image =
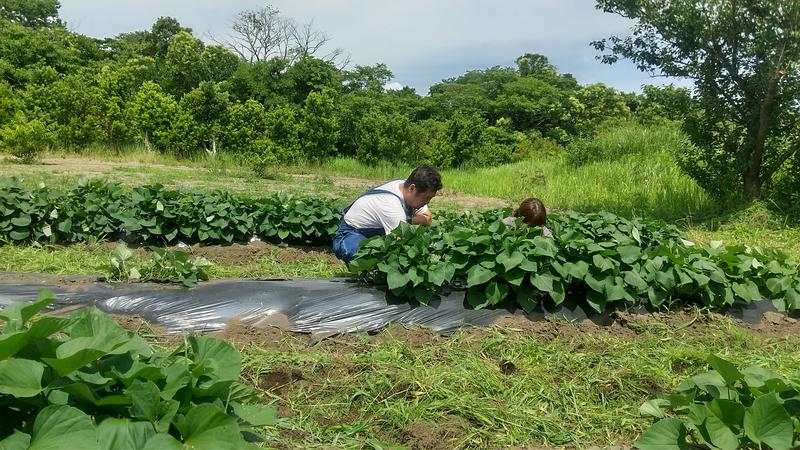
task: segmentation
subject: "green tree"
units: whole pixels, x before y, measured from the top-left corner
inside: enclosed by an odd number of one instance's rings
[[[406,160],[413,153],[413,149],[419,146],[421,139],[421,134],[412,124],[407,116],[397,113],[385,114],[374,108],[361,118],[356,129],[356,139],[357,145],[356,158],[368,164],[374,164],[380,161],[397,161]]]
[[[300,125],[300,134],[305,156],[313,161],[319,162],[334,154],[335,150],[335,143],[337,139],[338,124],[336,119],[332,92],[327,89],[320,92],[311,92],[306,99],[303,111],[303,119]]]
[[[250,99],[243,103],[236,103],[230,106],[228,121],[224,131],[223,142],[223,147],[225,151],[243,154],[255,151],[254,145],[257,141],[265,138],[267,130],[267,114],[263,106],[254,100]]]
[[[276,106],[269,110],[266,115],[266,133],[268,138],[273,144],[272,151],[278,160],[290,162],[297,160],[302,156],[302,151],[300,137],[301,125],[298,121],[298,115],[294,106],[289,104]]]
[[[158,58],[162,58],[166,57],[169,47],[176,36],[181,33],[186,33],[191,35],[192,31],[191,28],[183,27],[176,18],[168,17],[159,17],[153,24],[150,31],[146,33],[145,38],[147,46],[144,50],[146,56],[153,56]]]
[[[345,88],[350,91],[359,90],[368,90],[376,92],[383,92],[385,86],[394,76],[391,70],[384,64],[381,63],[374,66],[362,66],[356,65],[354,70],[350,71],[345,71],[342,75],[342,83]]]
[[[315,58],[311,56],[306,56],[299,60],[288,68],[285,75],[290,83],[293,101],[298,104],[302,104],[305,100],[309,93],[326,89],[336,90],[341,86],[339,72],[334,65],[330,62]]]
[[[705,161],[722,160],[728,168],[721,178],[737,172],[742,191],[746,197],[760,197],[763,187],[800,148],[797,101],[800,96],[800,2],[781,0],[750,2],[715,0],[680,0],[667,2],[652,0],[598,0],[597,8],[636,20],[630,37],[615,36],[592,43],[598,50],[611,52],[601,56],[604,62],[613,63],[620,57],[631,59],[640,69],[693,80],[703,113],[688,118],[687,129],[695,144],[702,149]]]
[[[661,87],[649,85],[644,85],[641,100],[636,109],[636,115],[645,120],[654,120],[658,117],[674,121],[682,121],[696,109],[697,105],[693,99],[690,91],[686,88],[675,87],[673,84]]]
[[[205,80],[218,83],[228,80],[238,68],[240,64],[240,60],[236,55],[222,47],[215,45],[205,47],[201,56],[204,66]]]
[[[154,147],[159,150],[165,150],[168,145],[168,138],[173,118],[177,115],[179,108],[177,103],[173,97],[163,91],[159,85],[151,81],[146,81],[142,85],[129,106],[128,116],[133,128],[141,134],[145,147],[148,151],[152,151]]]
[[[227,92],[222,92],[215,83],[205,81],[200,83],[199,87],[185,94],[180,101],[181,109],[192,117],[196,128],[196,135],[206,152],[213,157],[217,152],[217,144],[219,137],[222,133],[224,124],[227,120],[228,110],[230,104]]]
[[[631,113],[624,96],[616,90],[601,83],[597,83],[584,86],[577,90],[574,95],[579,104],[572,111],[573,129],[581,136],[591,135],[598,126],[605,121],[613,120],[617,121],[629,119]]]
[[[130,127],[130,122],[127,117],[127,111],[144,80],[153,79],[154,69],[154,59],[149,57],[141,57],[127,60],[121,63],[105,65],[100,70],[97,76],[101,97],[101,131],[103,139],[110,144],[118,144],[128,141],[133,137]]]
[[[200,82],[206,78],[205,67],[202,55],[203,53],[203,43],[187,32],[181,31],[174,37],[170,43],[166,54],[165,65],[169,86],[175,95],[181,95],[193,89],[198,86]]]
[[[10,121],[14,116],[15,112],[21,109],[21,107],[18,96],[16,95],[12,86],[4,81],[0,80],[0,126],[2,126]]]
[[[58,0],[0,0],[0,17],[14,23],[27,27],[36,27],[47,26],[58,23],[58,11],[60,4]]]

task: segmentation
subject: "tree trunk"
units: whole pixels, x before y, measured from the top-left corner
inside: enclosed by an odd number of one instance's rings
[[[768,136],[772,118],[772,114],[776,98],[778,84],[785,72],[779,69],[773,74],[768,83],[767,90],[764,100],[761,104],[758,112],[757,123],[757,129],[747,170],[743,172],[744,194],[749,198],[758,198],[761,194],[762,179],[761,169],[763,164],[765,149],[765,143]]]
[[[144,131],[143,135],[145,148],[147,152],[152,152],[152,149],[149,137],[149,131]]]

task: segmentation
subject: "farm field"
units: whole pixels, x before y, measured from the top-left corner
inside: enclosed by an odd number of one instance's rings
[[[621,312],[591,321],[570,322],[553,318],[537,322],[508,316],[492,325],[442,335],[414,326],[394,325],[376,334],[351,334],[315,341],[310,336],[267,327],[234,325],[215,335],[231,343],[242,355],[241,381],[255,390],[261,401],[275,405],[279,424],[263,428],[267,448],[431,448],[630,447],[652,421],[638,414],[641,403],[673,392],[683,380],[707,368],[707,359],[712,353],[741,366],[758,364],[790,377],[799,370],[800,324],[794,319],[770,312],[759,324],[747,324],[692,305],[678,311],[647,316]],[[26,185],[74,185],[82,176],[119,182],[130,188],[157,182],[171,189],[208,191],[218,189],[258,197],[279,192],[301,196],[328,197],[342,205],[382,179],[401,175],[404,168],[375,171],[374,177],[361,178],[356,164],[343,159],[321,167],[286,167],[272,179],[258,179],[233,163],[212,167],[202,161],[175,167],[153,161],[100,161],[70,156],[45,159],[45,165],[2,164]],[[204,269],[209,279],[242,278],[329,278],[348,274],[326,246],[281,245],[263,241],[166,247],[203,257],[215,264]],[[114,242],[41,245],[13,244],[0,246],[0,271],[113,277]],[[779,248],[797,256],[797,230],[776,224],[774,213],[757,205],[724,221],[705,211],[707,222],[674,221],[688,238],[704,244],[715,240]],[[522,188],[464,184],[462,173],[445,173],[455,184],[431,205],[446,214],[510,206],[511,199],[526,195]],[[158,348],[169,349],[181,344],[182,338],[168,334],[136,317],[116,316],[117,322],[141,335]],[[150,247],[132,245],[129,265],[144,267],[155,251]],[[616,200],[619,214],[639,211],[643,206],[641,195]],[[550,203],[557,209],[582,209],[569,194],[544,190],[566,204]],[[533,161],[522,165],[489,169],[510,172],[536,170]],[[703,198],[698,197],[698,216],[702,216]],[[543,161],[551,170],[559,161]]]

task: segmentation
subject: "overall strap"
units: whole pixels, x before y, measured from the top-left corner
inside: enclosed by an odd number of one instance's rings
[[[368,196],[380,194],[388,194],[392,195],[399,200],[401,205],[405,211],[406,219],[407,223],[411,223],[412,213],[411,209],[405,206],[405,203],[401,196],[395,192],[383,189],[373,188],[361,195],[356,201],[361,198]],[[343,217],[348,212],[355,202],[355,201],[343,210]]]

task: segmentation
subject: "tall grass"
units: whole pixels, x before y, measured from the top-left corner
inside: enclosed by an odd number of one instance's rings
[[[472,169],[447,169],[442,171],[444,189],[448,191],[504,199],[511,205],[529,196],[540,197],[547,206],[582,211],[606,210],[626,216],[638,215],[673,221],[691,216],[712,206],[709,198],[692,179],[680,172],[671,156],[665,152],[651,155],[627,155],[616,161],[602,161],[577,167],[567,164],[564,156],[548,156],[496,167]],[[320,166],[297,166],[286,168],[290,171],[320,173],[330,176],[342,176],[372,179],[376,181],[407,177],[413,167],[409,165],[382,163],[375,166],[368,166],[349,158],[335,158]]]

